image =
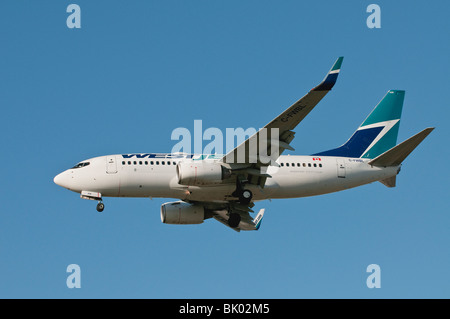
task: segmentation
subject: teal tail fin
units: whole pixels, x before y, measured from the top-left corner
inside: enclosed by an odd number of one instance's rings
[[[389,90],[387,93],[346,143],[338,148],[318,153],[312,155],[327,156],[350,157],[357,158],[367,158],[372,159],[387,151],[396,145],[404,99],[405,91],[399,90]]]

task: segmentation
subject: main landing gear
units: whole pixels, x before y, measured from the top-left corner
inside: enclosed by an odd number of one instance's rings
[[[240,179],[241,178],[237,178],[236,181],[236,189],[232,194],[233,197],[237,197],[239,198],[239,202],[244,205],[248,205],[251,202],[253,195],[251,191],[247,189],[244,189],[244,185],[245,181]]]
[[[228,223],[230,227],[234,228],[238,227],[239,224],[241,220],[241,215],[238,213],[230,213],[229,216]]]
[[[239,197],[239,200],[241,204],[249,204],[251,201],[253,195],[251,191],[246,189],[243,189]]]
[[[243,205],[248,206],[248,205],[253,206],[251,203],[253,196],[252,192],[249,190],[244,188],[245,182],[248,182],[241,176],[237,176],[236,181],[236,187],[235,191],[231,194],[233,197],[237,197],[238,199],[239,204]],[[234,228],[238,227],[240,222],[241,222],[241,214],[234,212],[230,209],[229,214],[228,225],[233,228]]]
[[[104,206],[103,202],[100,201],[97,205],[96,209],[97,209],[98,212],[102,212],[104,210],[105,204]]]

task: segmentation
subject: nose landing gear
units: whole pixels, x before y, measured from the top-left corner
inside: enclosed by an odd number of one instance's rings
[[[97,205],[96,209],[97,209],[98,212],[102,212],[104,209],[105,205],[100,201]]]
[[[103,211],[105,206],[102,201],[102,194],[98,192],[88,191],[82,191],[80,195],[80,196],[82,199],[93,200],[97,200],[98,202],[97,206],[96,208],[98,212],[102,212]]]

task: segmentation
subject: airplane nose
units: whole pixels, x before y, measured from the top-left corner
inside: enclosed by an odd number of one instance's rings
[[[57,175],[56,175],[53,180],[55,184],[60,185],[58,186],[63,186],[61,185],[62,181],[62,173],[61,173]]]
[[[68,181],[67,177],[68,177],[66,173],[64,172],[61,173],[55,176],[53,180],[55,184],[56,184],[62,187],[67,188],[68,188]]]

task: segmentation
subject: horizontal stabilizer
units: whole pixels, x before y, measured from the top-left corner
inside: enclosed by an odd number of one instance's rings
[[[380,181],[382,184],[390,188],[392,188],[396,186],[396,177],[398,176],[394,176],[381,180]]]
[[[396,166],[400,165],[404,160],[435,128],[428,128],[406,140],[375,158],[368,162],[369,165],[381,167]]]

